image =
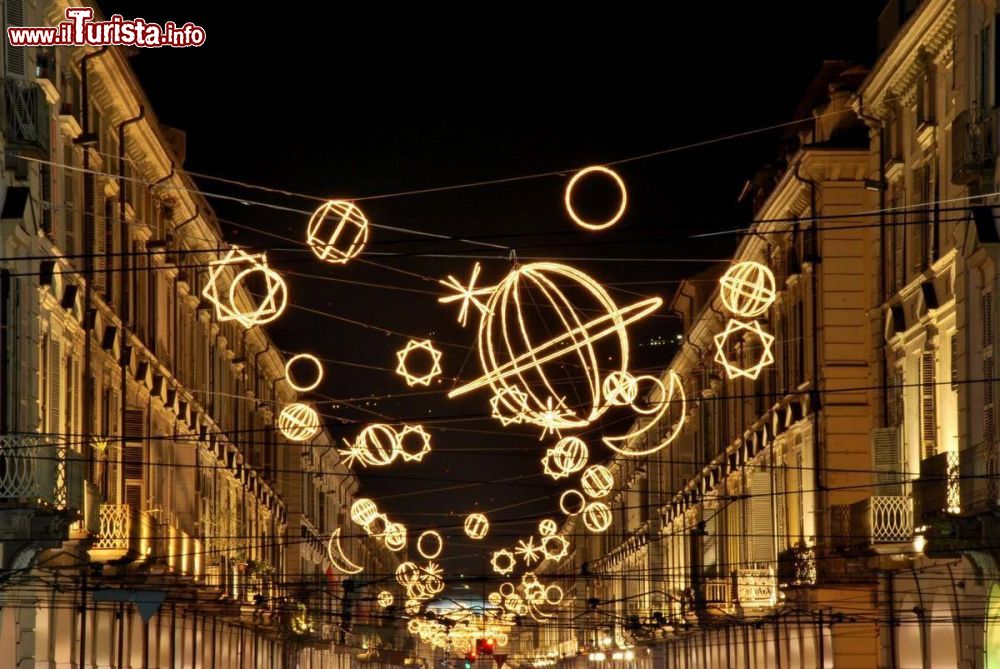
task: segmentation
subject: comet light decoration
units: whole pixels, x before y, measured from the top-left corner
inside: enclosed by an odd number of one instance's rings
[[[516,565],[516,559],[513,553],[507,549],[500,549],[492,553],[491,561],[491,565],[495,573],[502,575],[506,575],[512,573]]]
[[[610,526],[612,522],[612,516],[610,508],[604,502],[596,501],[591,501],[584,509],[582,513],[583,522],[587,529],[594,533],[600,533],[606,531]]]
[[[331,535],[328,541],[327,550],[329,561],[334,569],[346,574],[355,574],[359,573],[363,570],[362,566],[355,563],[346,556],[340,543],[341,528],[337,528]]]
[[[580,491],[573,489],[568,489],[561,494],[559,502],[560,509],[566,516],[573,516],[582,512],[586,505],[586,500]]]
[[[538,262],[516,267],[498,286],[468,290],[441,299],[475,305],[480,317],[476,347],[483,375],[454,389],[447,396],[454,398],[488,386],[492,390],[494,414],[502,417],[501,422],[525,422],[542,428],[542,434],[586,427],[606,412],[611,405],[602,397],[605,373],[601,366],[611,360],[611,372],[627,372],[630,349],[627,326],[655,311],[663,303],[659,297],[647,298],[620,308],[601,285],[588,275],[568,265],[551,262]],[[586,382],[589,391],[581,394],[575,384],[568,388],[563,380],[565,364],[574,364]],[[559,328],[552,335],[539,339],[530,333],[554,325]],[[581,395],[581,407],[567,407],[564,399]]]
[[[569,548],[569,541],[561,535],[549,535],[542,538],[541,546],[546,559],[556,562],[564,558],[568,554]]]
[[[635,412],[642,415],[644,423],[625,435],[614,437],[605,437],[601,440],[609,448],[624,455],[633,456],[642,456],[654,453],[662,449],[674,441],[680,433],[686,419],[686,397],[681,379],[674,371],[668,373],[668,382],[666,386],[660,379],[650,375],[643,375],[636,378],[636,382],[647,381],[654,385],[655,391],[652,396],[652,408],[647,409],[640,407],[633,403],[632,408]],[[626,446],[641,435],[647,432],[655,425],[664,423],[673,407],[677,407],[676,418],[671,429],[651,446],[644,449]]]
[[[280,413],[277,421],[278,427],[283,436],[292,442],[302,442],[310,440],[318,434],[322,423],[317,413],[311,406],[301,403],[292,403],[284,407]]]
[[[776,299],[776,284],[774,275],[768,267],[760,263],[752,261],[743,261],[732,265],[720,279],[720,296],[726,309],[738,318],[751,319],[763,315]]]
[[[545,455],[542,459],[544,473],[554,480],[565,478],[581,470],[586,464],[589,457],[589,451],[585,442],[577,437],[566,437],[559,440],[553,448],[547,450]]]
[[[614,484],[614,478],[610,470],[602,465],[592,465],[586,469],[581,477],[581,484],[582,490],[588,497],[595,498],[601,498],[606,496],[613,490]]]
[[[521,557],[525,564],[530,567],[534,563],[540,560],[543,556],[543,552],[540,544],[536,544],[533,536],[525,540],[519,540],[517,546],[514,550],[515,554]]]
[[[542,537],[552,535],[556,533],[558,529],[558,527],[555,521],[551,519],[545,519],[540,522],[538,527],[539,533]]]
[[[438,557],[443,549],[443,541],[441,535],[437,532],[433,530],[428,530],[421,533],[418,537],[416,547],[419,554],[426,559],[432,560]],[[429,549],[424,543],[428,541],[432,542],[433,549]]]
[[[723,367],[729,379],[734,379],[740,377],[756,380],[764,368],[774,363],[773,346],[775,337],[763,330],[757,321],[746,323],[731,318],[724,330],[714,337],[716,352],[715,360]],[[760,344],[760,352],[756,361],[745,367],[741,365],[740,361],[731,359],[728,352],[733,339],[742,339],[747,336],[756,337]]]
[[[442,371],[440,363],[442,353],[435,348],[430,340],[420,340],[410,339],[405,347],[397,352],[398,364],[396,370],[397,374],[403,377],[408,386],[429,386],[432,380],[441,375]],[[413,360],[414,356],[423,356],[422,367],[418,367],[419,363]]]
[[[364,466],[385,466],[390,464],[400,455],[399,442],[399,435],[392,426],[378,423],[366,426],[352,444],[345,440],[349,449],[338,451],[345,460],[345,466],[352,467],[355,462],[359,462]]]
[[[292,389],[298,392],[308,392],[313,390],[320,385],[323,379],[323,367],[319,359],[313,355],[306,353],[301,353],[292,357],[286,362],[285,369],[285,380]],[[311,364],[314,368],[313,379],[312,383],[306,384],[299,384],[295,376],[292,371],[295,366],[303,363]]]
[[[345,264],[360,254],[368,240],[369,222],[359,207],[353,203],[341,200],[330,200],[321,205],[312,215],[307,225],[307,243],[319,259],[334,264]]]
[[[269,267],[265,253],[249,254],[234,245],[223,258],[209,263],[209,276],[201,295],[214,306],[216,317],[220,322],[235,321],[247,329],[273,321],[281,315],[287,304],[287,287],[281,276]],[[263,297],[255,307],[246,309],[237,304],[237,289],[239,285],[255,276],[263,281]],[[226,268],[231,268],[235,275],[229,284],[228,291],[223,290],[222,274]]]
[[[393,604],[394,600],[394,595],[390,592],[386,590],[378,592],[377,601],[378,605],[382,608],[387,608]]]
[[[398,432],[396,442],[396,452],[400,454],[402,458],[405,462],[421,462],[427,453],[431,452],[430,436],[421,425],[406,425]]]
[[[564,194],[564,202],[567,213],[577,225],[591,231],[600,231],[611,227],[621,219],[627,207],[627,191],[623,180],[615,171],[603,166],[591,166],[580,170],[573,175],[567,185]],[[618,209],[612,217],[605,221],[594,222],[586,220],[577,213],[573,205],[573,192],[580,179],[592,174],[601,174],[610,178],[617,186],[620,192],[620,204]]]
[[[472,513],[467,516],[464,522],[464,530],[467,536],[474,540],[480,540],[485,537],[489,530],[489,522],[486,516],[480,513]]]

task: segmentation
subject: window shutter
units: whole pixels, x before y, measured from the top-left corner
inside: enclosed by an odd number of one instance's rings
[[[718,563],[718,512],[717,504],[714,500],[710,501],[707,498],[703,506],[703,510],[704,526],[706,534],[703,541],[703,546],[704,550],[703,561],[704,567],[714,569]]]
[[[65,253],[72,256],[76,254],[76,227],[77,207],[75,182],[77,173],[71,168],[74,163],[74,152],[70,146],[66,146],[64,150],[63,185],[64,194],[63,211],[63,223],[64,249]],[[78,266],[80,265],[79,259],[73,257],[73,263]]]
[[[785,537],[787,536],[786,523],[786,483],[785,478],[787,469],[783,466],[778,466],[775,471],[775,475],[773,479],[774,487],[775,527],[774,533],[776,536],[776,544],[781,551],[785,546]]]
[[[982,366],[983,400],[983,440],[988,445],[996,444],[995,413],[995,384],[994,379],[995,371],[993,350],[994,338],[992,291],[984,290],[981,299],[982,342],[983,349]]]
[[[94,270],[92,279],[94,289],[102,294],[106,292],[107,287],[106,282],[106,246],[107,236],[104,215],[104,204],[105,196],[104,189],[95,183],[93,175],[86,175],[89,196],[88,200],[92,203],[92,210],[87,213],[91,220],[89,224],[93,225],[93,266]]]
[[[145,450],[143,445],[145,416],[143,410],[127,409],[124,424],[126,442],[124,450],[122,467],[124,476],[125,490],[125,502],[137,509],[142,508],[143,455]]]
[[[950,368],[951,390],[957,392],[958,388],[958,338],[957,334],[952,334],[950,344]]]
[[[62,382],[63,373],[61,355],[62,343],[56,333],[51,333],[48,351],[49,355],[48,368],[49,391],[48,402],[48,432],[53,436],[62,433],[62,397],[63,393]]]
[[[772,501],[772,482],[770,469],[755,467],[750,476],[750,499],[751,527],[750,556],[753,562],[770,565],[775,561]]]
[[[11,46],[4,34],[5,56],[5,73],[22,79],[25,75],[25,56],[26,48]],[[21,0],[4,0],[4,7],[5,11],[4,18],[4,24],[8,27],[19,27],[24,25],[23,5]]]
[[[104,236],[104,265],[105,277],[104,282],[105,286],[106,300],[110,302],[119,294],[115,289],[119,274],[114,271],[114,252],[116,251],[114,217],[114,198],[108,197],[102,188],[101,200],[103,200],[102,217]]]
[[[901,447],[899,435],[899,431],[895,426],[885,428],[877,428],[872,431],[872,467],[876,477],[876,495],[894,496],[901,494]]]
[[[924,458],[929,458],[937,453],[936,430],[936,410],[935,359],[934,350],[922,352],[920,373],[921,411],[921,435]]]

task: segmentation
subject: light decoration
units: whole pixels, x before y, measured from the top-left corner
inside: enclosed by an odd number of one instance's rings
[[[400,454],[402,458],[405,462],[421,462],[426,454],[431,451],[430,438],[430,434],[420,425],[406,425],[398,432],[396,440],[396,452]]]
[[[470,306],[474,306],[482,313],[486,311],[486,306],[477,298],[492,293],[492,287],[476,288],[475,285],[481,270],[480,262],[475,262],[468,284],[463,284],[451,274],[439,283],[454,290],[455,294],[438,299],[440,303],[448,303],[460,301],[461,305],[457,321],[464,327],[466,325]]]
[[[491,410],[491,416],[500,421],[503,426],[523,423],[528,401],[527,395],[518,389],[513,387],[500,389],[490,400]]]
[[[558,529],[557,523],[551,519],[543,519],[539,524],[538,528],[540,536],[548,536],[556,533]]]
[[[751,319],[763,315],[776,299],[775,278],[771,270],[761,263],[752,261],[741,261],[730,267],[720,279],[720,296],[726,309],[739,318]]]
[[[426,559],[431,560],[437,558],[443,550],[443,541],[441,535],[437,532],[433,530],[428,530],[421,533],[418,537],[416,547],[419,554]],[[425,545],[426,541],[434,542],[434,550],[428,549]]]
[[[567,213],[577,225],[591,231],[599,231],[609,228],[619,221],[624,214],[627,207],[627,191],[623,180],[615,171],[603,166],[590,166],[576,172],[571,178],[566,187],[564,194],[564,202]],[[594,174],[601,174],[610,177],[617,186],[621,194],[619,208],[611,218],[602,222],[596,222],[588,221],[579,216],[575,210],[572,202],[574,189],[581,178]]]
[[[318,207],[311,217],[307,225],[307,243],[319,259],[334,264],[345,264],[350,260],[360,254],[368,239],[369,222],[358,206],[351,202],[340,200],[330,200]]]
[[[394,600],[394,596],[390,591],[383,590],[378,593],[377,597],[377,601],[378,605],[382,608],[387,608],[393,604]]]
[[[464,530],[467,536],[474,540],[480,540],[485,537],[489,530],[489,522],[486,516],[480,513],[472,513],[467,516],[464,522]]]
[[[723,367],[729,379],[744,377],[754,380],[758,378],[763,369],[774,362],[773,348],[774,336],[764,331],[757,321],[746,323],[731,318],[723,331],[713,337],[716,348],[715,360]],[[742,338],[748,335],[756,336],[760,343],[761,348],[760,355],[756,362],[747,367],[742,367],[739,362],[730,360],[727,351],[730,338]]]
[[[560,509],[566,516],[573,516],[582,512],[586,505],[586,500],[580,491],[573,489],[568,489],[561,494],[559,502]]]
[[[492,552],[491,565],[495,573],[502,575],[506,575],[512,573],[516,565],[516,560],[514,554],[509,550],[503,549]]]
[[[542,549],[546,559],[554,561],[558,561],[564,558],[568,554],[569,548],[569,541],[561,535],[556,534],[546,536],[542,538]]]
[[[603,381],[602,388],[606,401],[610,404],[616,406],[625,406],[633,403],[638,395],[638,383],[636,378],[629,373],[616,371],[607,375]]]
[[[345,439],[348,449],[339,451],[340,455],[345,458],[344,466],[351,467],[358,461],[364,466],[385,466],[391,464],[399,454],[398,441],[398,434],[392,426],[378,423],[366,426],[352,444]]]
[[[607,496],[612,490],[614,486],[614,478],[610,470],[606,467],[602,465],[592,465],[585,470],[580,479],[582,490],[588,497],[595,498],[601,498]]]
[[[328,541],[327,548],[327,553],[329,561],[334,569],[346,574],[356,574],[362,571],[363,567],[351,561],[344,552],[340,543],[341,528],[337,528],[331,535]]]
[[[517,267],[498,285],[491,289],[477,288],[475,297],[489,295],[482,307],[478,332],[477,349],[483,376],[449,391],[452,398],[489,386],[497,400],[493,411],[511,421],[520,420],[543,428],[543,434],[587,426],[602,415],[612,405],[604,400],[601,362],[606,360],[604,353],[598,354],[597,343],[610,337],[617,346],[615,371],[627,372],[629,356],[627,326],[653,312],[663,303],[659,297],[648,298],[624,307],[616,305],[606,290],[588,275],[567,265],[551,262],[538,262]],[[587,383],[590,392],[584,407],[573,409],[565,406],[565,395],[556,391],[561,358],[573,357]],[[563,331],[539,343],[530,340],[528,324],[521,306],[526,303],[538,304],[540,309],[554,314]],[[575,304],[566,293],[567,288],[586,296],[586,306]],[[601,314],[593,319],[586,316],[595,306]],[[440,301],[454,301],[454,295]]]
[[[216,317],[220,322],[235,321],[247,329],[273,321],[281,315],[287,305],[287,287],[281,276],[269,267],[265,253],[248,254],[237,246],[233,246],[226,255],[220,259],[209,263],[209,275],[201,295],[214,306]],[[264,282],[264,296],[260,303],[249,310],[244,309],[237,304],[237,287],[253,274],[259,274]],[[228,291],[222,291],[222,273],[227,268],[232,268],[236,273],[229,285]]]
[[[645,424],[624,435],[615,437],[603,437],[602,442],[616,452],[630,456],[643,456],[657,452],[674,441],[680,433],[686,419],[686,397],[681,379],[674,371],[668,373],[668,385],[664,386],[662,380],[650,375],[637,376],[636,381],[650,381],[657,389],[652,409],[644,409],[632,403],[633,410],[647,417]],[[622,447],[661,422],[674,404],[679,404],[678,418],[669,433],[662,437],[653,445],[645,449]]]
[[[429,386],[432,380],[443,373],[440,363],[442,353],[435,348],[430,340],[420,340],[410,339],[405,347],[397,352],[398,364],[396,370],[397,374],[403,377],[408,386]],[[413,362],[411,358],[415,353],[420,354],[427,358],[423,370],[412,372]]]
[[[403,524],[396,522],[390,522],[381,537],[385,546],[391,551],[395,552],[401,550],[405,547],[407,539],[407,528]]]
[[[606,531],[610,526],[612,522],[612,516],[610,508],[604,502],[596,501],[591,501],[584,509],[582,513],[583,522],[587,529],[594,533],[598,533]]]
[[[516,555],[520,556],[526,565],[530,566],[535,562],[539,561],[543,556],[543,552],[540,545],[535,543],[534,537],[530,537],[526,540],[519,540],[517,546],[514,551]]]
[[[278,427],[283,436],[291,441],[298,442],[308,441],[319,433],[321,424],[318,414],[311,406],[301,403],[293,403],[285,406],[280,413],[277,421]]]
[[[311,354],[305,353],[301,353],[292,357],[286,362],[285,369],[285,380],[292,389],[298,392],[308,392],[319,386],[323,378],[323,366],[317,357]],[[315,369],[313,382],[309,384],[299,384],[292,373],[293,367],[303,362],[312,364]]]
[[[501,583],[498,589],[501,596],[506,598],[516,593],[516,586],[512,582],[506,581]]]
[[[395,576],[398,583],[405,587],[417,582],[420,577],[420,568],[414,563],[410,561],[404,561],[398,565],[395,571]]]
[[[420,600],[414,599],[408,599],[405,601],[404,608],[405,612],[409,615],[416,615],[420,612],[421,604]]]
[[[585,466],[589,457],[589,450],[585,442],[581,438],[571,436],[560,439],[553,448],[547,450],[545,455],[542,459],[544,473],[554,480],[559,480],[579,471]]]
[[[357,498],[352,505],[350,511],[351,518],[354,523],[363,527],[370,525],[376,518],[378,514],[378,509],[377,505],[373,500],[366,498]]]
[[[502,603],[502,598],[499,592],[490,592],[487,598],[487,602],[492,606],[498,606]]]
[[[394,552],[401,550],[405,547],[407,539],[407,527],[401,523],[390,521],[385,514],[379,512],[377,505],[373,500],[366,498],[358,498],[352,505],[350,512],[352,521],[361,526],[369,536],[381,540],[387,549]]]

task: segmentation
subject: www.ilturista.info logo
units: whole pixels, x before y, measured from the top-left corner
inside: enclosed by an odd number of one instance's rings
[[[8,42],[14,47],[71,45],[80,46],[88,45],[99,46],[108,45],[152,48],[159,47],[180,47],[201,46],[206,41],[206,31],[201,27],[189,22],[179,27],[171,20],[162,25],[148,22],[141,18],[127,20],[116,14],[106,21],[93,21],[93,8],[85,7],[72,7],[65,10],[66,19],[53,27],[7,27]]]

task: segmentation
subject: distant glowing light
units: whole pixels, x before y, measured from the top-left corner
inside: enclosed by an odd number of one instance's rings
[[[611,227],[621,219],[625,212],[628,202],[627,191],[624,181],[615,171],[603,166],[591,166],[580,170],[573,175],[566,187],[564,194],[564,202],[566,210],[571,219],[579,226],[592,231],[600,231]],[[591,174],[602,174],[610,177],[617,186],[620,192],[620,201],[619,208],[611,218],[602,222],[587,221],[578,215],[573,206],[573,191],[580,179]]]

